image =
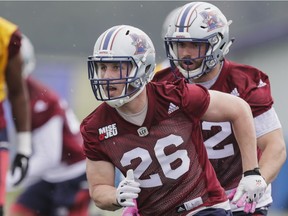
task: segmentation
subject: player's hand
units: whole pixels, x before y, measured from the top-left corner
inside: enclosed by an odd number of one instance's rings
[[[121,181],[116,191],[116,198],[117,202],[120,206],[127,207],[134,207],[135,205],[135,204],[132,199],[136,199],[138,197],[138,193],[141,191],[140,187],[140,183],[135,181],[134,178],[134,174],[132,169],[131,169],[127,171],[126,178]]]
[[[232,203],[236,205],[238,207],[243,207],[244,205],[244,212],[248,213],[252,213],[255,211],[256,205],[257,203],[264,193],[267,187],[267,185],[263,177],[259,174],[250,174],[246,176],[244,175],[240,181],[234,196],[233,197],[233,192],[232,190],[232,194],[228,195],[228,198],[232,199]]]
[[[29,161],[29,157],[26,156],[22,154],[18,153],[15,157],[13,162],[12,165],[11,172],[13,176],[17,168],[20,172],[20,176],[18,180],[14,183],[14,186],[16,186],[21,183],[21,182],[25,177],[27,173],[28,169]]]
[[[245,201],[246,197],[246,192],[240,199],[240,200],[236,202],[238,203],[233,203],[239,207],[244,205],[244,210],[242,210],[246,213],[251,213],[255,212],[257,202],[256,204],[256,202],[250,203],[248,203]],[[227,196],[228,199],[231,200],[232,200],[237,190],[237,188],[234,188]]]
[[[124,208],[121,216],[140,216],[138,212],[137,203],[136,199],[133,199],[133,201],[135,204],[135,206],[133,207],[126,207]]]
[[[32,136],[30,131],[23,131],[17,133],[16,140],[18,145],[17,146],[17,153],[12,164],[11,171],[12,176],[16,179],[18,179],[18,180],[14,182],[14,186],[15,186],[21,183],[21,182],[25,177],[28,171],[28,167],[29,157],[31,156],[32,152],[32,143],[31,136]]]

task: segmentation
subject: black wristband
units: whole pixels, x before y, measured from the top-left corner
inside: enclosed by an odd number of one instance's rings
[[[260,168],[257,167],[252,170],[249,170],[244,172],[244,177],[251,175],[260,175],[261,177]]]

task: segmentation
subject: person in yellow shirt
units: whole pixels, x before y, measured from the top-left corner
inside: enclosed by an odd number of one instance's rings
[[[31,147],[31,124],[29,106],[29,100],[26,85],[22,76],[22,59],[19,51],[21,46],[21,33],[17,25],[1,17],[0,18],[0,216],[4,215],[3,211],[3,207],[5,203],[6,183],[6,175],[9,164],[7,127],[4,112],[3,103],[7,96],[12,107],[11,108],[13,118],[17,132],[17,140],[16,155],[11,165],[12,173],[13,174],[18,176],[18,180],[13,184],[17,185],[23,180],[27,172],[29,159],[32,150]]]

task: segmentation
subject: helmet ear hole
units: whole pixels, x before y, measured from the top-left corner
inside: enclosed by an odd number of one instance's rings
[[[226,43],[224,43],[220,46],[220,50],[224,49],[222,48],[225,47]],[[219,55],[216,56],[219,57]]]

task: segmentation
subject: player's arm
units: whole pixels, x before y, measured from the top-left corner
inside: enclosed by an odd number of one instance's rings
[[[28,92],[25,81],[22,76],[22,71],[23,63],[22,58],[20,53],[21,35],[20,31],[15,31],[12,36],[9,45],[9,54],[7,66],[5,72],[5,80],[8,91],[8,97],[11,104],[12,113],[15,125],[17,132],[17,146],[16,155],[13,161],[11,169],[13,176],[16,169],[20,170],[21,174],[20,179],[14,184],[17,185],[24,179],[26,175],[28,170],[28,166],[29,158],[32,152],[31,133],[31,116],[29,106],[29,99]]]
[[[104,210],[105,210],[113,211],[118,209],[122,206],[118,206],[116,200],[116,189],[114,186],[114,169],[115,171],[113,164],[110,163],[105,161],[93,161],[87,158],[86,161],[86,171],[89,187],[89,191],[90,195],[96,206]]]
[[[257,140],[257,144],[258,146],[262,151],[262,155],[259,161],[259,165],[261,172],[262,176],[264,177],[267,184],[271,183],[277,176],[280,170],[286,159],[286,149],[285,142],[283,137],[283,133],[281,128],[272,131],[259,137]]]
[[[18,132],[30,131],[31,123],[30,121],[29,99],[28,93],[25,81],[22,77],[22,67],[23,63],[22,58],[19,51],[9,59],[7,66],[5,75],[6,79],[6,83],[8,90],[8,97],[12,107],[12,113],[15,120],[15,126]]]
[[[23,61],[20,53],[21,35],[20,31],[15,31],[11,37],[11,40],[9,46],[9,54],[7,66],[5,72],[6,84],[8,92],[8,97],[11,104],[12,113],[17,133],[17,153],[20,157],[20,160],[22,156],[29,157],[31,154],[32,149],[31,146],[31,118],[29,102],[29,97],[27,88],[26,83],[23,78],[22,73]],[[24,175],[25,177],[25,170]]]
[[[227,121],[231,122],[235,136],[239,145],[240,150],[242,159],[243,171],[252,170],[258,166],[257,158],[256,141],[256,137],[254,125],[253,118],[249,105],[242,99],[232,95],[211,90],[209,90],[210,96],[210,103],[206,112],[202,118],[202,120],[213,122],[222,122]]]
[[[137,198],[140,191],[141,191],[139,182],[135,181],[134,176],[133,170],[131,169],[127,171],[126,176],[118,185],[117,190],[114,186],[114,177],[115,167],[111,163],[104,161],[93,161],[86,159],[87,162],[86,169],[90,195],[96,206],[104,210],[108,210],[113,211],[123,207],[133,207],[137,204],[132,200]]]

